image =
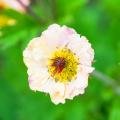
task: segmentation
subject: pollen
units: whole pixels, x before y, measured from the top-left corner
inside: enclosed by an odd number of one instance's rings
[[[48,61],[48,70],[50,74],[50,76],[54,78],[55,81],[58,81],[64,83],[68,82],[75,79],[77,75],[79,61],[78,63],[79,58],[78,60],[78,58],[70,49],[66,48],[61,48],[63,49],[58,49],[54,52],[53,53],[50,57]]]

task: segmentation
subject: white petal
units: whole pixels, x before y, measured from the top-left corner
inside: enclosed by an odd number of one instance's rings
[[[42,86],[39,86],[39,89],[37,89],[37,91],[46,92],[44,93],[49,93],[51,98],[52,102],[56,104],[61,103],[65,103],[65,97],[64,99],[65,91],[65,87],[63,83],[57,82],[57,83],[52,79],[49,79],[42,81],[42,83],[37,83]]]
[[[48,46],[50,49],[54,49],[55,50],[57,48],[61,48],[66,46],[64,45],[67,45],[70,41],[68,31],[72,33],[72,32],[75,33],[75,31],[71,29],[69,29],[65,26],[61,27],[58,25],[54,24],[50,26],[47,30],[42,33],[42,36],[45,40],[47,44],[48,42]]]
[[[73,97],[78,96],[76,95],[83,94],[84,93],[86,86],[87,88],[88,82],[88,74],[83,74],[79,73],[76,80],[72,80],[71,82],[67,84],[66,89],[66,98],[71,99],[73,99]]]
[[[68,45],[69,48],[78,56],[80,60],[80,64],[88,66],[91,66],[94,56],[94,51],[91,47],[91,44],[87,42],[89,41],[84,37],[81,37],[81,39],[79,35],[74,35],[71,37],[71,41]]]
[[[39,74],[37,73],[35,73],[31,75],[29,75],[29,85],[31,89],[37,91],[35,90],[40,91],[42,90],[40,89],[44,86],[42,85],[45,85],[48,79],[49,75],[46,70],[42,70]]]
[[[57,104],[61,103],[65,103],[65,85],[62,83],[56,82],[58,83],[55,83],[53,90],[52,94],[51,92],[50,95],[51,99],[53,103]]]
[[[81,64],[77,67],[79,68],[78,71],[80,71],[81,74],[84,73],[88,74],[94,72],[92,71],[96,68],[90,66],[82,65]]]

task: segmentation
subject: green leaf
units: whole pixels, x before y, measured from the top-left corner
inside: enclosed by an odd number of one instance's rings
[[[116,99],[113,104],[110,111],[109,116],[109,120],[120,120],[120,104],[119,103],[120,99],[118,97],[118,100]]]
[[[35,36],[35,35],[35,31],[37,34],[39,27],[39,25],[35,20],[28,16],[24,14],[16,13],[15,11],[9,10],[5,10],[7,11],[2,11],[1,14],[4,14],[9,17],[16,20],[16,24],[13,26],[7,26],[1,29],[2,36],[1,34],[0,39],[0,49],[5,49],[12,46],[13,45],[19,42],[19,41],[29,39],[31,35],[34,36]],[[30,31],[34,31],[31,33],[34,33],[34,34],[29,34]]]
[[[57,7],[56,5],[57,11],[57,15],[60,16],[64,17],[66,15],[70,14],[70,15],[74,13],[74,12],[78,12],[76,11],[81,8],[83,6],[84,6],[87,1],[85,0],[73,0],[75,1],[71,0],[58,0],[56,1],[57,3]]]

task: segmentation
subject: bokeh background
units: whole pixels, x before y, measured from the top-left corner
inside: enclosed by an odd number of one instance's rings
[[[120,88],[119,90],[120,82],[120,0],[0,0],[0,120],[120,120]],[[42,31],[46,29],[51,23],[57,23],[61,25],[67,25],[75,29],[79,33],[86,36],[92,44],[92,46],[95,50],[95,60],[93,65],[96,69],[98,73],[93,73],[90,77],[89,81],[89,85],[84,95],[75,97],[74,100],[68,100],[63,106],[62,104],[55,106],[51,101],[49,95],[43,93],[31,91],[28,84],[27,75],[27,69],[24,64],[23,61],[22,53],[28,42],[33,38],[40,35]]]

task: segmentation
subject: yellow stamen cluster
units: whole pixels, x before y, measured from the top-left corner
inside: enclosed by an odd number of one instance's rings
[[[62,82],[65,83],[75,79],[77,74],[78,68],[78,59],[76,55],[69,49],[65,48],[61,49],[57,49],[51,56],[48,61],[48,70],[50,74],[55,80],[56,81]]]

